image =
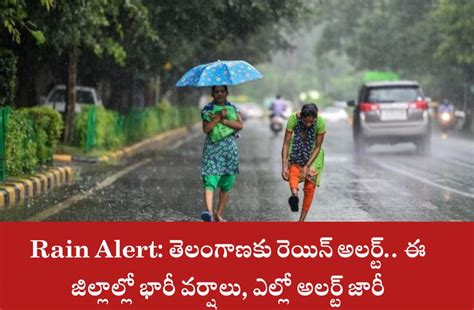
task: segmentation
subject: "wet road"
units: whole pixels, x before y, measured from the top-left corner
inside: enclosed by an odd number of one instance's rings
[[[429,158],[416,155],[414,145],[372,146],[367,155],[360,159],[352,154],[351,128],[346,123],[330,123],[324,143],[326,164],[321,186],[318,190],[307,220],[312,221],[474,221],[474,141],[450,135],[446,140],[437,133],[433,133],[433,153]],[[56,190],[23,205],[0,210],[0,220],[91,221],[199,221],[203,207],[200,174],[200,165],[203,137],[199,129],[195,129],[186,137],[167,141],[159,148],[145,155],[114,166],[76,166],[79,176],[75,184]],[[224,213],[225,219],[231,221],[296,221],[299,215],[290,212],[287,202],[289,191],[287,183],[281,179],[280,153],[283,135],[273,137],[264,121],[251,120],[246,123],[240,141],[241,171],[231,195],[229,204]]]

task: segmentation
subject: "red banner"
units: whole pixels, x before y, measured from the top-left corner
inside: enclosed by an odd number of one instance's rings
[[[473,309],[473,223],[182,223],[0,223],[0,309],[88,309],[93,308],[210,309]]]

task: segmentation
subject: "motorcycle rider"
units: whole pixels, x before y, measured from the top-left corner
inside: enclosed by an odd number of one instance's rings
[[[277,95],[275,99],[275,100],[272,101],[270,108],[271,113],[270,118],[270,128],[274,133],[275,135],[283,129],[285,118],[284,114],[286,110],[288,107],[286,101],[282,99],[280,95]]]
[[[449,127],[453,124],[454,120],[454,108],[453,104],[446,99],[444,99],[441,103],[438,108],[438,119],[439,125],[444,135],[446,135],[447,132]]]
[[[446,99],[444,99],[440,105],[438,109],[438,113],[452,113],[454,112],[454,108],[453,104]]]
[[[270,107],[271,113],[270,118],[277,115],[283,116],[284,113],[287,108],[287,106],[286,101],[282,99],[280,95],[277,95],[275,99],[272,102]]]

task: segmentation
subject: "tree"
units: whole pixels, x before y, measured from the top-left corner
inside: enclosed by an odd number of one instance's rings
[[[45,40],[43,33],[36,29],[36,25],[29,19],[29,13],[26,4],[24,0],[2,0],[0,3],[0,19],[3,23],[3,27],[7,30],[17,44],[21,44],[21,30],[26,29],[29,33],[35,37],[36,41],[40,44],[44,42]],[[49,11],[54,4],[54,0],[40,0],[41,5],[45,7]]]
[[[44,34],[38,30],[36,24],[30,19],[31,9],[33,5],[27,6],[24,0],[4,0],[0,2],[0,19],[3,25],[0,29],[0,37],[5,37],[5,29],[11,38],[3,39],[6,41],[5,48],[0,48],[0,96],[0,100],[2,105],[6,103],[13,104],[14,101],[17,75],[17,64],[18,58],[13,54],[11,50],[22,42],[22,31],[27,31],[35,40],[35,44],[41,44],[45,42]],[[39,4],[48,10],[52,7],[54,0],[41,0],[33,4],[37,5]]]
[[[153,27],[158,33],[163,44],[162,48],[154,53],[155,73],[161,77],[161,90],[165,91],[171,88],[184,71],[197,64],[222,59],[245,59],[251,62],[257,62],[263,60],[273,51],[283,47],[288,47],[288,42],[282,35],[284,29],[296,28],[299,24],[299,19],[306,11],[306,2],[301,0],[289,2],[265,0],[255,1],[209,0],[203,7],[203,2],[197,0],[182,2],[168,0],[159,2],[148,0],[146,3],[151,13]],[[172,64],[172,68],[166,69],[166,62]]]
[[[13,53],[9,50],[0,48],[0,104],[2,107],[6,103],[12,103],[14,98],[15,90],[16,68],[16,64],[17,60]]]
[[[37,72],[42,69],[38,65],[48,63],[55,76],[62,77],[65,62],[69,66],[69,83],[65,140],[69,142],[73,119],[72,83],[78,78],[87,85],[106,80],[112,87],[112,102],[114,108],[124,111],[131,105],[134,84],[137,79],[143,80],[145,87],[152,88],[159,80],[161,93],[174,89],[174,83],[189,68],[199,63],[221,59],[231,59],[242,58],[254,63],[266,59],[272,51],[290,46],[283,33],[299,26],[301,16],[307,13],[307,2],[303,0],[288,2],[269,0],[248,0],[242,1],[222,0],[212,0],[205,2],[198,0],[183,1],[165,0],[160,1],[146,0],[99,0],[95,1],[71,0],[57,3],[48,15],[38,10],[33,13],[39,29],[43,31],[47,40],[39,49],[28,41],[16,50],[20,66],[20,82],[22,86],[21,97],[30,92]],[[21,104],[36,101],[24,99]],[[153,96],[149,96],[148,102],[153,101]],[[31,93],[30,98],[36,97]]]
[[[472,33],[472,1],[420,0],[416,1],[404,0],[395,1],[383,0],[373,0],[356,3],[338,0],[323,4],[319,9],[320,24],[324,26],[323,36],[317,47],[318,56],[322,56],[329,51],[336,50],[348,55],[356,69],[363,70],[369,69],[397,71],[403,78],[419,80],[428,94],[433,97],[450,97],[455,101],[460,101],[464,85],[463,81],[472,74],[472,37],[467,34]]]
[[[441,0],[433,15],[436,21],[437,28],[441,37],[441,43],[438,47],[436,56],[443,60],[463,67],[467,74],[471,76],[471,82],[474,74],[474,23],[474,2],[465,0],[455,1],[451,1]]]
[[[90,50],[100,57],[105,54],[111,56],[115,62],[121,65],[125,65],[126,53],[123,47],[116,38],[123,36],[123,27],[120,18],[123,14],[130,14],[141,9],[142,5],[140,0],[123,1],[117,0],[97,0],[93,1],[79,0],[59,1],[45,21],[46,32],[50,38],[49,44],[53,46],[58,54],[67,54],[68,72],[66,114],[64,142],[71,142],[74,118],[74,114],[76,97],[75,90],[77,74],[77,64],[82,51]],[[147,23],[146,14],[143,21]]]

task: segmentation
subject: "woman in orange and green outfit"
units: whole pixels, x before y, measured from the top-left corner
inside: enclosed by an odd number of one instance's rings
[[[302,209],[299,221],[304,221],[312,203],[316,189],[320,184],[321,177],[324,166],[324,152],[322,145],[326,131],[325,120],[318,115],[318,107],[314,104],[310,103],[303,106],[301,112],[292,113],[288,121],[282,151],[282,176],[284,180],[288,181],[291,193],[289,203],[292,211],[297,212],[299,208],[299,204],[298,191],[300,182],[304,182],[304,186],[303,190],[304,194]]]

